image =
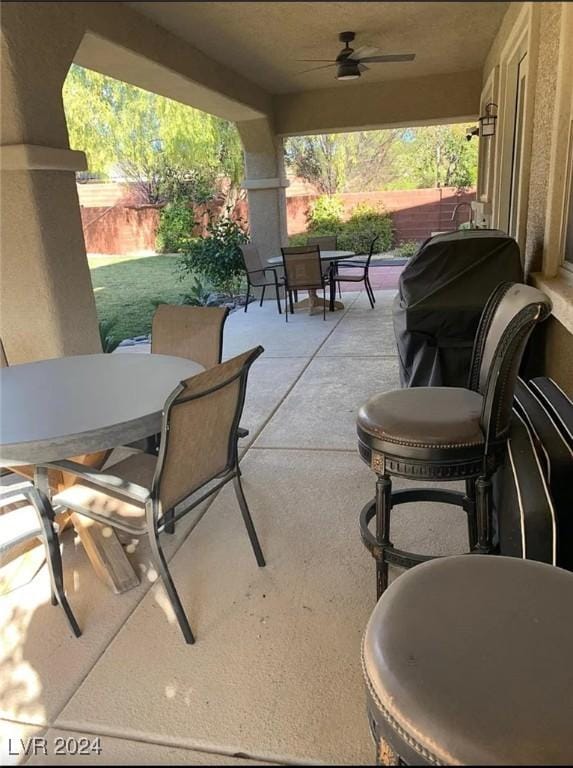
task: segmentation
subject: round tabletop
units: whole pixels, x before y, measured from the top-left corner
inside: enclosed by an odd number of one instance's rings
[[[22,364],[0,369],[0,466],[41,463],[111,448],[147,437],[160,431],[162,409],[166,399],[179,382],[204,370],[203,366],[188,359],[156,354],[128,354],[117,353],[73,356]]]
[[[350,258],[356,255],[353,251],[335,250],[321,250],[320,253],[321,261],[327,261],[332,262]],[[278,257],[273,257],[266,260],[270,264],[282,264],[283,262],[282,256]]]

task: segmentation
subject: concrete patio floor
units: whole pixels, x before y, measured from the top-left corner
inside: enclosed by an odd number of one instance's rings
[[[47,735],[50,756],[29,758],[30,763],[67,761],[51,752],[54,736],[101,736],[102,754],[81,758],[88,764],[199,764],[300,763],[374,764],[374,749],[368,732],[360,664],[360,640],[375,601],[373,561],[359,540],[358,511],[373,494],[373,476],[356,452],[355,417],[359,405],[374,393],[399,386],[391,317],[392,291],[377,291],[377,307],[371,311],[364,293],[345,293],[345,310],[322,317],[297,313],[287,324],[272,301],[230,315],[225,331],[224,358],[260,343],[266,351],[253,366],[242,423],[251,433],[242,445],[244,486],[268,565],[257,569],[232,491],[228,486],[214,499],[204,517],[188,518],[167,541],[172,572],[198,641],[194,646],[185,646],[161,585],[157,583],[145,541],[139,543],[132,557],[143,579],[140,587],[117,597],[96,579],[82,549],[70,531],[62,536],[67,591],[84,635],[78,640],[71,636],[60,610],[49,605],[49,586],[45,567],[16,589],[0,597],[2,637],[0,732],[3,763],[25,762],[23,755],[8,755],[8,737],[14,752],[28,736]],[[402,507],[393,521],[393,540],[404,547],[437,554],[460,553],[466,548],[465,519],[456,509],[418,504]]]

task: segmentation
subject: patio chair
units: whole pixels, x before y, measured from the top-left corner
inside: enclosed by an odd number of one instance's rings
[[[374,609],[365,632],[362,649],[362,667],[366,690],[368,719],[377,750],[377,765],[573,765],[571,649],[573,645],[573,573],[544,563],[501,556],[459,555],[424,564],[394,581]]]
[[[326,235],[324,236],[312,236],[307,238],[307,245],[318,245],[321,251],[334,251],[338,250],[337,235]],[[332,270],[334,274],[338,274],[338,266],[337,262],[332,262]],[[341,288],[339,283],[339,294],[342,298]]]
[[[247,292],[245,303],[244,311],[247,312],[251,288],[262,288],[260,303],[261,308],[263,303],[265,292],[267,286],[275,286],[276,300],[279,315],[282,312],[281,307],[279,289],[281,285],[278,278],[276,269],[268,266],[265,266],[255,245],[251,244],[240,246],[242,254],[247,278]],[[272,273],[273,279],[267,279],[267,273]]]
[[[483,311],[475,341],[470,378],[467,388],[445,387],[419,387],[389,391],[371,398],[359,411],[357,421],[360,456],[377,475],[375,498],[363,508],[360,517],[361,539],[376,560],[376,581],[378,598],[388,585],[388,564],[392,563],[409,568],[433,557],[396,549],[390,539],[390,519],[393,508],[399,504],[426,501],[445,503],[462,507],[467,515],[469,547],[471,552],[486,554],[493,552],[492,477],[504,461],[518,371],[526,344],[536,324],[548,317],[551,307],[549,299],[540,290],[518,283],[502,283],[491,295]],[[466,480],[466,493],[436,488],[411,488],[392,492],[391,475],[416,480],[439,481]],[[376,535],[369,532],[368,523],[376,517]]]
[[[265,562],[242,488],[238,460],[238,426],[244,403],[249,368],[264,350],[259,346],[180,383],[167,398],[163,413],[160,448],[158,458],[145,453],[135,454],[101,472],[86,471],[85,467],[66,461],[47,465],[77,475],[80,482],[54,497],[53,503],[73,509],[78,513],[136,536],[148,535],[155,565],[161,577],[186,642],[194,643],[194,636],[169,571],[160,542],[160,535],[166,527],[184,516],[232,480],[236,496],[258,565],[263,568]]]
[[[0,485],[0,508],[27,500],[28,504],[0,513],[0,551],[1,555],[31,539],[39,538],[44,544],[51,585],[51,605],[60,605],[63,609],[72,632],[77,637],[81,636],[81,632],[67,599],[64,588],[63,572],[58,537],[58,526],[54,518],[54,512],[48,500],[28,481],[19,481]]]
[[[111,450],[105,450],[73,457],[72,460],[90,467],[101,468],[111,453]],[[59,491],[76,481],[71,477],[66,475],[58,471],[51,471],[48,476],[49,485],[51,490],[55,492]],[[34,465],[19,465],[17,466],[0,468],[0,476],[3,476],[14,473],[31,481],[34,480]],[[9,367],[9,362],[6,355],[4,345],[0,337],[0,368],[4,368]],[[63,531],[67,522],[64,514],[60,513],[57,517],[58,523]]]
[[[369,251],[365,260],[358,261],[339,262],[336,267],[352,268],[358,271],[358,274],[351,274],[345,273],[341,274],[337,271],[332,274],[331,278],[335,284],[338,283],[340,289],[341,282],[352,282],[356,283],[363,282],[372,310],[376,301],[369,278],[369,269],[372,256],[378,239],[377,235],[370,244]]]
[[[309,291],[320,289],[324,292],[323,319],[326,320],[326,284],[329,276],[323,273],[320,255],[320,249],[318,245],[313,246],[287,247],[281,248],[283,260],[285,287],[285,312],[286,322],[288,322],[288,306],[290,302],[290,312],[294,315],[294,308],[292,298],[292,291],[305,290]]]
[[[152,320],[151,352],[159,354],[188,358],[208,369],[220,363],[222,358],[223,338],[224,326],[230,310],[226,307],[198,307],[186,305],[176,305],[162,304],[157,307]]]

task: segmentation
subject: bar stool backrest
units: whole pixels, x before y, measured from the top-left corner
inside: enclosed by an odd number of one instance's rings
[[[546,295],[534,287],[519,283],[502,283],[497,287],[488,300],[481,317],[474,345],[469,384],[469,388],[483,395],[481,425],[488,445],[503,438],[509,429],[515,386],[525,347],[536,324],[547,318],[551,310],[551,303]]]

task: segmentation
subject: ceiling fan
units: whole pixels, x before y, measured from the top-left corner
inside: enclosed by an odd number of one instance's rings
[[[312,68],[298,74],[302,74],[331,67],[337,67],[336,80],[349,80],[359,78],[363,72],[370,68],[366,64],[413,61],[415,57],[414,53],[395,54],[379,54],[377,48],[365,47],[355,50],[349,45],[355,38],[355,32],[348,31],[339,33],[339,40],[346,45],[334,60],[312,59],[296,60],[307,62],[328,62],[321,66]]]

